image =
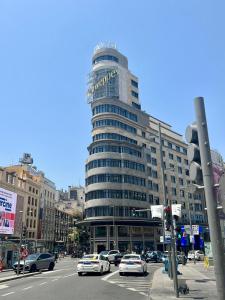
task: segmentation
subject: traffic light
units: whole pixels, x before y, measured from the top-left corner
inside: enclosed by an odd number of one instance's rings
[[[23,226],[22,233],[22,237],[25,238],[26,238],[27,234],[27,227]]]
[[[186,129],[185,138],[186,136],[186,141],[189,143],[187,153],[188,160],[190,161],[190,178],[194,183],[198,185],[203,186],[203,175],[201,165],[201,158],[200,154],[199,141],[197,128],[197,124],[193,123],[193,124],[188,126]]]
[[[172,207],[168,206],[164,208],[165,224],[165,229],[166,231],[170,231],[172,223],[172,215],[171,208]]]

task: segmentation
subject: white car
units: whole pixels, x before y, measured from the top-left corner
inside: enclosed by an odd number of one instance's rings
[[[198,261],[203,260],[204,260],[204,252],[200,250],[192,251],[194,250],[188,252],[188,258],[189,260],[193,260],[195,257],[195,260],[200,260]]]
[[[127,273],[138,273],[143,275],[144,276],[147,272],[147,263],[142,259],[140,255],[136,254],[127,254],[125,255],[124,255],[119,265],[119,273],[121,276],[126,274]]]
[[[97,273],[101,275],[105,272],[110,272],[110,264],[107,258],[106,259],[103,255],[97,254],[87,254],[89,255],[84,255],[83,258],[78,261],[77,268],[77,272],[80,277],[83,273],[88,273],[90,272]]]

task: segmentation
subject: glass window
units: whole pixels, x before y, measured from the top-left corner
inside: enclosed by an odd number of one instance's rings
[[[173,160],[173,154],[171,153],[169,153],[169,159]]]
[[[152,153],[156,153],[156,148],[155,147],[151,147],[151,151]]]
[[[93,60],[93,64],[96,64],[101,61],[106,60],[117,62],[119,61],[118,58],[112,55],[102,55],[100,56],[99,56]]]
[[[168,148],[172,149],[172,143],[170,142],[168,142]]]
[[[137,141],[135,140],[122,135],[114,133],[100,133],[102,134],[97,134],[93,136],[93,141],[102,140],[106,139],[107,140],[115,140],[122,141],[133,144],[137,144]]]
[[[138,99],[138,93],[132,90],[131,93],[132,96]]]
[[[111,113],[115,114],[120,115],[133,121],[137,122],[137,115],[127,110],[116,105],[106,104],[101,104],[103,105],[99,105],[93,108],[92,112],[93,116],[97,114],[104,113]]]
[[[177,162],[181,163],[182,161],[181,157],[177,156]]]
[[[131,79],[131,85],[137,88],[138,88],[138,82],[135,81]]]

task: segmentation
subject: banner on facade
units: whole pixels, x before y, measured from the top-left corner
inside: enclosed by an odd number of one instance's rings
[[[177,217],[181,218],[181,204],[172,204],[172,215],[175,216],[179,216]]]
[[[13,192],[0,188],[0,234],[13,234],[14,232],[15,215],[17,198],[17,194]]]
[[[158,218],[163,219],[163,205],[153,205],[152,204],[151,209],[152,218]]]

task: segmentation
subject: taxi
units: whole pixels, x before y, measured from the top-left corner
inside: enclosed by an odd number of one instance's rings
[[[142,259],[141,255],[135,254],[127,254],[125,255],[124,255],[119,265],[119,272],[120,276],[125,275],[125,273],[136,273],[140,274],[144,276],[147,272],[147,263]]]
[[[89,255],[84,255],[78,262],[77,266],[77,270],[78,276],[82,276],[85,273],[97,273],[101,275],[105,272],[110,272],[110,264],[107,258],[100,254],[87,254]]]

